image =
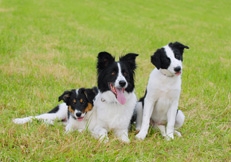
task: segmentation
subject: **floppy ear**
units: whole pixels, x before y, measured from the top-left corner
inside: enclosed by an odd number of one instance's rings
[[[89,102],[93,103],[93,101],[98,92],[98,88],[96,93],[95,89],[96,91],[96,87],[95,87],[91,89],[86,89],[85,88],[84,93]]]
[[[102,70],[108,66],[113,62],[114,62],[115,58],[114,57],[113,58],[111,54],[105,51],[104,52],[100,52],[98,55],[98,61],[97,65],[98,73],[101,69]]]
[[[185,45],[181,44],[183,43],[177,42],[173,42],[175,43],[169,43],[170,48],[171,46],[178,49],[181,53],[182,55],[183,53],[185,48],[188,49],[189,49],[189,47]]]
[[[160,69],[161,65],[161,56],[162,52],[161,49],[158,49],[151,57],[151,63],[158,69]]]
[[[93,87],[92,90],[95,94],[95,97],[98,93],[98,88],[97,87]]]
[[[72,92],[70,91],[65,91],[60,97],[59,95],[58,101],[61,101],[62,100],[66,103],[68,99],[69,98],[70,98]]]
[[[126,55],[122,57],[121,56],[119,60],[122,62],[127,62],[129,66],[132,70],[135,70],[136,68],[136,64],[135,60],[138,55],[139,54],[133,53],[130,53],[126,54]]]

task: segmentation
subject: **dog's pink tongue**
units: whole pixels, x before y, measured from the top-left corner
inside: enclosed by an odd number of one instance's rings
[[[83,117],[81,117],[77,118],[78,121],[82,121],[83,119]]]
[[[124,90],[122,89],[116,89],[117,93],[117,100],[118,100],[121,105],[122,103],[122,105],[126,103],[126,99],[124,95]]]

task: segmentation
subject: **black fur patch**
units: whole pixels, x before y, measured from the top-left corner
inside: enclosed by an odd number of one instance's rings
[[[98,89],[95,87],[94,87],[90,89],[82,88],[78,89],[77,93],[75,89],[69,91],[65,91],[59,98],[59,101],[62,100],[65,102],[71,111],[68,112],[74,112],[75,110],[82,111],[80,112],[85,113],[87,108],[89,112],[92,109],[89,109],[89,104],[93,106],[93,101],[95,97],[98,93]]]
[[[157,49],[155,53],[151,56],[151,63],[158,69],[167,69],[171,63],[170,57],[169,59],[164,48],[159,48],[161,49]],[[183,61],[183,56],[184,48],[189,49],[189,47],[184,45],[183,44],[178,42],[173,42],[175,43],[169,43],[168,45],[172,50],[176,59]]]
[[[121,72],[122,74],[125,78],[128,84],[127,88],[125,90],[128,92],[132,92],[134,89],[134,77],[136,66],[135,59],[138,55],[139,54],[129,53],[124,56],[120,57],[119,61],[116,62],[115,59],[110,53],[106,52],[100,52],[98,55],[97,69],[98,75],[98,87],[101,92],[104,92],[110,90],[108,83],[114,83],[117,78],[119,71],[117,63],[118,64],[119,63],[121,67]]]
[[[54,113],[58,112],[59,108],[59,105],[57,106],[48,112],[49,113]]]

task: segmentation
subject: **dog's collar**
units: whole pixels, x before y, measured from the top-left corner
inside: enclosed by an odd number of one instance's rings
[[[101,98],[101,102],[103,102],[113,104],[119,104],[115,101],[107,102],[102,96]]]

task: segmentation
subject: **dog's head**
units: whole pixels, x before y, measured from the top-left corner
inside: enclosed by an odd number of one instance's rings
[[[151,60],[152,64],[164,74],[168,76],[172,76],[179,75],[182,73],[182,69],[183,53],[185,48],[188,49],[189,49],[189,47],[178,42],[173,42],[175,43],[170,43],[167,45],[159,49],[151,56]]]
[[[59,97],[59,101],[63,100],[66,104],[68,107],[68,114],[72,116],[73,118],[78,120],[81,121],[87,113],[88,112],[92,110],[93,106],[93,101],[98,92],[98,88],[94,87],[90,89],[83,88],[70,90],[71,91],[66,91]]]
[[[133,91],[134,89],[134,77],[136,66],[135,58],[139,55],[134,53],[129,53],[124,56],[120,57],[119,61],[115,61],[115,59],[110,53],[106,52],[100,52],[98,55],[97,69],[98,73],[98,87],[101,93],[102,92],[111,91],[115,96],[117,100],[120,104],[124,104],[126,103],[126,99],[124,95],[125,90],[128,93]]]

